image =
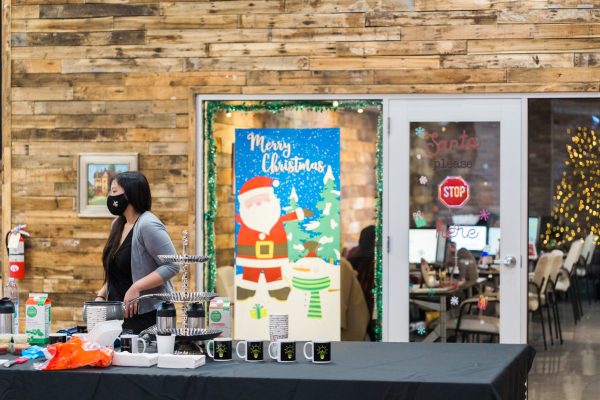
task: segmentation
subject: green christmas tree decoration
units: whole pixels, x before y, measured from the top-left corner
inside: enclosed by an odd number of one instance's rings
[[[320,217],[318,222],[314,228],[314,231],[317,235],[320,247],[317,251],[317,255],[327,261],[333,263],[340,260],[340,228],[339,224],[340,214],[340,192],[336,185],[331,166],[329,166],[323,180],[324,185],[321,194],[321,199],[317,204],[317,208],[320,212]]]
[[[299,221],[296,220],[285,223],[284,226],[286,231],[288,242],[288,257],[291,262],[296,262],[305,256],[307,252],[306,248],[302,244],[310,239],[311,235],[303,229]],[[288,207],[284,208],[288,212],[294,212],[298,207],[299,198],[294,187],[293,186],[289,198],[290,202]]]
[[[552,248],[568,244],[572,241],[583,237],[590,233],[598,234],[600,225],[600,174],[599,143],[595,131],[586,127],[578,127],[576,132],[571,136],[571,143],[567,145],[568,158],[565,162],[565,167],[562,177],[555,190],[554,205],[551,214],[551,221],[545,226],[545,231],[540,234],[545,248]]]

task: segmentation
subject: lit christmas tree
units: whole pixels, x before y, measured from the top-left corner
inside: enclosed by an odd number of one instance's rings
[[[296,221],[290,221],[284,224],[288,240],[288,257],[290,261],[295,262],[302,258],[306,255],[307,251],[303,244],[311,238],[310,234],[303,230],[299,221],[295,220]],[[285,208],[286,212],[292,212],[297,209],[299,199],[294,187],[293,186],[289,198],[290,202],[289,207]]]
[[[321,195],[321,199],[317,204],[317,208],[320,212],[320,220],[308,227],[318,234],[318,241],[320,245],[317,251],[317,255],[327,261],[333,263],[340,260],[340,228],[339,224],[340,208],[340,191],[336,188],[335,179],[331,167],[329,166],[323,180],[324,186]]]
[[[555,203],[551,215],[551,222],[546,225],[545,232],[541,235],[545,247],[553,248],[583,237],[590,233],[598,234],[600,223],[600,177],[599,144],[596,132],[585,127],[579,127],[571,139],[571,143],[567,145],[568,158],[565,162],[565,167],[561,179],[556,188],[554,197]]]

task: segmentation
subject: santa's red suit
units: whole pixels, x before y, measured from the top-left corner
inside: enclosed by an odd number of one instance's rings
[[[265,276],[266,282],[274,282],[282,279],[281,266],[288,261],[288,245],[287,234],[284,227],[284,222],[299,220],[303,219],[303,212],[301,208],[296,210],[281,217],[271,229],[269,233],[258,232],[246,226],[237,214],[236,221],[241,225],[238,235],[236,253],[236,264],[243,267],[243,279],[251,282],[258,283],[261,271]]]

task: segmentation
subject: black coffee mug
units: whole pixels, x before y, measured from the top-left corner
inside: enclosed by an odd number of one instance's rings
[[[246,361],[251,362],[263,361],[264,357],[263,352],[263,342],[260,340],[245,340],[237,343],[236,350],[238,357]],[[244,353],[240,352],[240,346],[244,347]]]
[[[206,348],[208,355],[216,361],[232,361],[232,338],[216,338],[208,343]]]
[[[322,364],[331,362],[331,342],[326,340],[314,340],[310,342],[307,342],[304,346],[304,354],[307,359],[317,364],[322,363]],[[307,351],[310,346],[311,350]]]
[[[49,335],[49,341],[50,345],[58,343],[65,343],[67,340],[67,335],[64,333],[53,333]]]

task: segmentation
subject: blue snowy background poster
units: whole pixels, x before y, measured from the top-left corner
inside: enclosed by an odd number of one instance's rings
[[[236,291],[234,333],[236,339],[255,338],[269,339],[269,314],[288,314],[289,337],[298,340],[308,340],[315,337],[339,340],[340,332],[339,272],[340,254],[340,128],[322,128],[317,129],[236,129],[235,146],[235,193],[236,197],[235,234],[235,287]]]

